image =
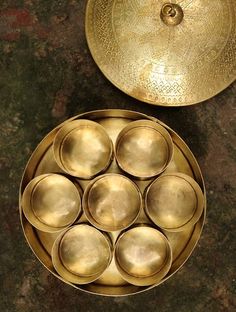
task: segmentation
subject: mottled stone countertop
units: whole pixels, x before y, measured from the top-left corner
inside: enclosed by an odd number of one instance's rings
[[[0,312],[77,311],[138,311],[217,312],[236,311],[236,272],[235,268],[236,250],[236,209],[235,205],[236,179],[236,138],[236,82],[214,98],[196,106],[171,109],[151,106],[137,101],[125,95],[105,79],[93,61],[87,47],[84,32],[84,17],[86,1],[78,0],[1,0],[0,7],[0,200],[1,233],[0,238]],[[122,108],[140,111],[155,116],[177,131],[187,142],[197,158],[205,178],[208,198],[207,220],[202,237],[190,260],[175,276],[161,286],[140,295],[124,298],[106,298],[85,294],[64,284],[50,274],[36,259],[27,245],[20,226],[18,208],[18,190],[21,176],[27,160],[36,146],[49,130],[70,116],[97,108]]]

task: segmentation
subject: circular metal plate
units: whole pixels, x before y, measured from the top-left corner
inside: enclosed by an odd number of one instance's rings
[[[179,173],[185,174],[193,178],[200,187],[206,197],[204,183],[200,169],[195,158],[187,146],[179,136],[170,128],[155,118],[140,113],[122,110],[100,110],[86,113],[73,118],[60,125],[49,133],[38,146],[33,153],[27,165],[23,175],[20,190],[20,216],[24,233],[31,248],[35,254],[48,270],[60,279],[74,287],[90,293],[111,296],[123,296],[141,292],[158,285],[166,280],[179,270],[192,253],[200,237],[205,219],[206,211],[206,203],[204,199],[204,208],[199,219],[195,225],[191,225],[179,232],[162,231],[169,242],[172,251],[173,259],[170,269],[168,268],[164,275],[160,278],[152,285],[143,287],[128,283],[122,276],[116,265],[114,257],[101,276],[95,275],[81,277],[81,271],[79,276],[74,274],[77,270],[74,265],[78,262],[74,257],[70,257],[68,262],[63,251],[59,257],[58,249],[59,250],[61,238],[65,232],[53,233],[46,233],[41,230],[36,229],[29,223],[22,210],[22,197],[26,187],[33,178],[38,177],[43,174],[50,174],[59,170],[56,164],[56,160],[53,156],[53,144],[58,133],[66,124],[70,124],[72,120],[80,121],[83,119],[94,121],[104,127],[114,145],[121,131],[136,120],[145,120],[154,122],[165,128],[171,137],[173,148],[173,156],[164,174]],[[132,225],[133,228],[142,224],[155,227],[155,224],[150,221],[145,214],[143,208]],[[145,191],[154,178],[147,180],[134,179],[129,177],[137,186],[143,197],[145,197]],[[117,165],[116,161],[114,158],[111,164],[106,170],[105,174],[124,174]],[[76,185],[75,181],[80,185],[82,192],[86,192],[88,186],[93,180],[77,179],[72,178],[72,182]],[[119,236],[122,235],[121,231],[112,231],[107,233],[114,247]],[[75,224],[83,224],[89,221],[84,212]],[[73,265],[71,266],[70,260],[73,260]],[[72,248],[73,253],[77,249]]]
[[[178,0],[174,1],[162,0],[149,0],[145,1],[133,0],[113,0],[109,1],[97,0],[89,0],[87,5],[86,22],[86,34],[89,47],[95,61],[106,77],[115,85],[127,94],[147,103],[165,106],[183,106],[197,103],[212,97],[224,89],[236,79],[236,2],[232,0],[200,0],[196,1],[190,0]]]

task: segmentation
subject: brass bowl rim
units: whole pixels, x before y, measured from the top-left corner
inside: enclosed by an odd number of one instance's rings
[[[55,241],[52,248],[52,252],[51,254],[53,266],[59,275],[65,280],[74,284],[80,284],[78,285],[88,284],[95,281],[96,280],[100,277],[109,266],[112,260],[113,256],[113,251],[112,244],[108,236],[103,233],[97,229],[90,225],[85,223],[81,223],[72,226],[62,231]],[[104,238],[108,247],[109,254],[109,258],[105,269],[101,272],[89,275],[78,275],[73,273],[66,268],[61,258],[60,247],[62,241],[67,232],[71,230],[76,227],[89,227],[91,228]]]
[[[170,163],[173,157],[174,149],[173,141],[171,135],[167,129],[161,124],[157,121],[145,119],[140,119],[138,120],[132,121],[126,126],[121,130],[116,140],[115,145],[114,152],[116,160],[118,166],[124,173],[133,178],[140,180],[146,180],[151,179],[156,177],[166,170]],[[166,160],[165,165],[158,171],[154,174],[150,175],[145,175],[141,177],[130,172],[126,170],[126,169],[122,164],[119,158],[118,153],[119,146],[124,136],[130,131],[134,129],[142,128],[144,127],[149,128],[157,132],[162,136],[165,141],[167,145],[168,151],[168,156]]]
[[[204,203],[205,201],[203,192],[200,186],[195,179],[185,174],[177,172],[171,172],[169,173],[165,173],[158,177],[147,186],[144,193],[144,210],[148,218],[157,226],[161,229],[171,232],[178,232],[182,231],[191,226],[192,226],[197,223],[201,216],[203,212],[204,208]],[[153,185],[160,179],[164,177],[169,177],[167,176],[181,178],[187,182],[192,188],[196,196],[197,202],[197,206],[190,219],[179,227],[167,228],[163,226],[162,225],[162,224],[154,220],[154,218],[149,211],[147,200],[148,194]]]
[[[55,136],[52,144],[54,157],[57,164],[64,172],[70,175],[75,178],[78,178],[82,180],[88,180],[92,179],[103,172],[107,170],[111,163],[112,162],[114,150],[113,143],[105,128],[101,125],[93,120],[85,119],[78,119],[74,120],[69,120],[62,124]],[[63,145],[65,141],[69,136],[73,132],[78,129],[88,127],[96,129],[99,129],[102,135],[106,136],[109,142],[109,158],[106,165],[101,169],[95,173],[91,175],[87,174],[82,176],[76,175],[74,170],[72,171],[68,170],[68,168],[64,165],[64,161],[62,155],[62,151]]]
[[[159,282],[167,275],[171,267],[173,258],[172,249],[169,241],[165,235],[159,230],[152,225],[148,224],[138,224],[126,231],[123,231],[118,237],[115,244],[114,256],[116,265],[117,268],[122,277],[129,283],[136,286],[150,286]],[[153,274],[146,276],[142,276],[132,275],[123,268],[120,262],[118,252],[118,248],[120,241],[125,235],[129,234],[130,231],[138,229],[138,228],[142,230],[144,228],[146,228],[151,229],[160,235],[163,239],[165,243],[166,249],[166,256],[164,262],[160,268],[155,272]]]
[[[72,181],[62,174],[63,175],[56,173],[50,173],[46,174],[40,175],[32,179],[26,186],[23,192],[22,197],[20,203],[25,216],[29,223],[37,229],[44,232],[50,233],[54,233],[59,232],[71,226],[76,220],[79,216],[82,210],[82,202],[81,193],[79,190],[80,186],[77,182],[73,183]],[[71,222],[64,226],[58,227],[51,226],[45,223],[36,215],[34,210],[32,206],[32,197],[36,188],[40,182],[41,182],[45,179],[51,176],[55,176],[57,175],[63,177],[72,183],[75,187],[78,193],[78,199],[79,197],[78,206],[78,211],[76,215]]]
[[[106,232],[112,232],[125,230],[135,223],[139,216],[143,207],[143,198],[140,190],[137,184],[128,177],[120,174],[118,173],[107,173],[97,177],[90,182],[85,189],[84,192],[82,200],[82,205],[84,213],[87,219],[91,224],[92,225],[99,230]],[[88,206],[88,202],[89,194],[94,184],[98,181],[109,176],[109,177],[116,176],[121,177],[126,180],[134,186],[137,191],[137,195],[139,196],[140,203],[138,211],[136,216],[133,221],[126,226],[124,227],[113,227],[104,226],[99,223],[94,219],[89,210]]]

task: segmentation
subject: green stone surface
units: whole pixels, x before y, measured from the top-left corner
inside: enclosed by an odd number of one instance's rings
[[[52,311],[89,311],[138,311],[217,312],[236,311],[236,241],[235,237],[236,225],[235,193],[236,189],[236,121],[236,82],[214,98],[195,106],[183,108],[162,108],[144,104],[125,95],[105,79],[90,56],[84,35],[84,18],[86,1],[78,0],[1,0],[0,5],[0,204],[1,231],[0,236],[0,312]],[[24,239],[19,219],[18,204],[18,192],[21,176],[29,156],[40,141],[51,129],[69,117],[87,111],[102,108],[122,108],[140,111],[158,118],[177,131],[180,136],[185,139],[197,158],[205,178],[208,196],[207,222],[201,239],[191,258],[175,276],[161,286],[140,295],[121,298],[107,298],[85,294],[63,283],[49,273],[34,256]]]

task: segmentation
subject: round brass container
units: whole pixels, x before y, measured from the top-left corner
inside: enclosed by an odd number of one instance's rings
[[[161,228],[170,231],[181,231],[190,226],[194,225],[199,219],[202,214],[204,203],[204,197],[200,187],[195,180],[185,174],[175,173],[165,174],[158,178],[147,188],[145,196],[145,208],[147,214],[153,222]]]
[[[151,227],[143,226],[139,226],[129,230],[121,235],[116,244],[115,252],[115,256],[117,267],[123,278],[133,285],[142,286],[147,286],[158,282],[167,274],[170,269],[172,261],[172,253],[171,248],[167,239],[162,233]]]
[[[60,168],[71,175],[83,179],[90,179],[96,175],[107,169],[112,159],[113,149],[112,142],[103,127],[97,123],[89,120],[77,120],[75,121],[71,121],[65,124],[58,132],[54,140],[54,153],[56,161]]]
[[[87,284],[97,279],[105,270],[109,265],[112,258],[112,252],[110,240],[96,229],[86,224],[79,224],[62,233],[56,240],[52,249],[52,260],[54,267],[61,277],[62,277],[67,281],[77,284]]]
[[[109,232],[122,230],[133,224],[138,217],[142,206],[142,196],[136,184],[126,177],[118,174],[107,174],[98,177],[89,184],[85,191],[83,199],[83,208],[86,216],[90,223],[101,230]]]
[[[28,244],[38,259],[54,276],[73,287],[85,292],[106,296],[124,296],[141,293],[159,285],[172,277],[184,264],[191,255],[201,235],[206,215],[206,195],[203,177],[197,161],[184,141],[171,129],[159,120],[141,113],[124,110],[110,109],[85,113],[72,118],[53,129],[38,145],[29,160],[22,177],[19,195],[19,211],[22,228]],[[73,133],[79,123],[85,125],[81,130],[93,130],[91,123],[103,131],[108,139],[99,143],[110,142],[109,146],[115,145],[120,137],[124,139],[123,131],[133,127],[134,121],[148,122],[144,128],[155,132],[160,141],[165,140],[170,150],[167,154],[171,160],[160,176],[182,174],[195,180],[200,187],[204,196],[203,207],[200,218],[196,223],[182,228],[181,232],[176,232],[163,229],[164,237],[144,211],[145,192],[154,181],[156,176],[149,179],[135,178],[120,168],[115,158],[111,158],[112,148],[106,153],[108,166],[101,171],[98,176],[87,179],[81,176],[77,177],[65,173],[65,166],[62,160],[61,147],[71,134],[73,138],[71,146],[73,153],[73,160],[78,160],[76,151],[83,153],[87,158],[79,160],[86,163],[89,158],[91,149],[87,149],[86,140],[91,140],[91,136],[84,136],[81,145],[73,142],[81,139],[81,131]],[[42,221],[50,223],[51,218],[46,217],[46,213],[50,212],[54,205],[50,206],[43,212],[35,206],[33,211],[31,204],[31,196],[34,192],[33,204],[36,198],[38,203],[43,201],[50,205],[57,202],[49,202],[48,198],[53,199],[65,196],[67,200],[72,198],[59,183],[56,188],[63,189],[63,193],[52,197],[50,187],[41,188],[44,180],[40,181],[42,176],[49,177],[54,173],[70,181],[77,189],[80,195],[79,200],[83,195],[81,212],[72,225],[68,228],[67,218],[62,217],[63,221],[57,231],[52,227],[45,224],[43,229],[32,222],[25,212],[23,200],[27,199],[27,206],[34,219],[42,225]],[[137,229],[139,234],[135,235],[132,245],[128,249],[129,239],[118,257],[112,257],[113,246],[118,246],[119,242],[140,225],[144,230]],[[157,143],[158,139],[151,146],[143,144],[154,153],[149,159],[149,168],[151,158],[154,162],[160,163],[160,155],[158,150],[150,148]],[[61,221],[60,216],[56,215],[52,222]],[[171,247],[172,260],[169,268],[168,264],[170,260],[169,253]],[[101,156],[98,149],[95,155],[99,161]],[[104,229],[108,226],[107,231],[99,231],[100,228]],[[134,140],[139,140],[140,136],[136,135]],[[65,159],[70,160],[70,152]],[[173,198],[171,189],[169,196]],[[141,128],[137,127],[138,135]],[[177,204],[178,196],[174,200]],[[45,227],[51,231],[44,231]],[[149,135],[145,138],[150,141]],[[39,182],[38,187],[34,181]],[[135,258],[136,251],[139,256]],[[190,212],[186,219],[191,216]]]
[[[21,204],[25,215],[29,222],[38,229],[45,232],[55,232],[60,231],[74,223],[81,211],[81,199],[79,189],[67,178],[58,174],[45,174],[37,177],[30,181],[24,191]]]
[[[141,101],[156,105],[167,106],[183,106],[202,102],[214,96],[232,83],[236,77],[236,46],[235,42],[236,32],[236,0],[230,0],[148,0],[144,1],[132,0],[88,0],[86,15],[86,35],[91,54],[103,74],[118,88],[129,95]]]
[[[144,120],[139,120],[131,123],[121,131],[117,139],[115,150],[117,163],[122,170],[135,177],[141,179],[148,179],[156,176],[165,170],[172,159],[173,151],[173,143],[170,135],[164,127],[152,121]]]

